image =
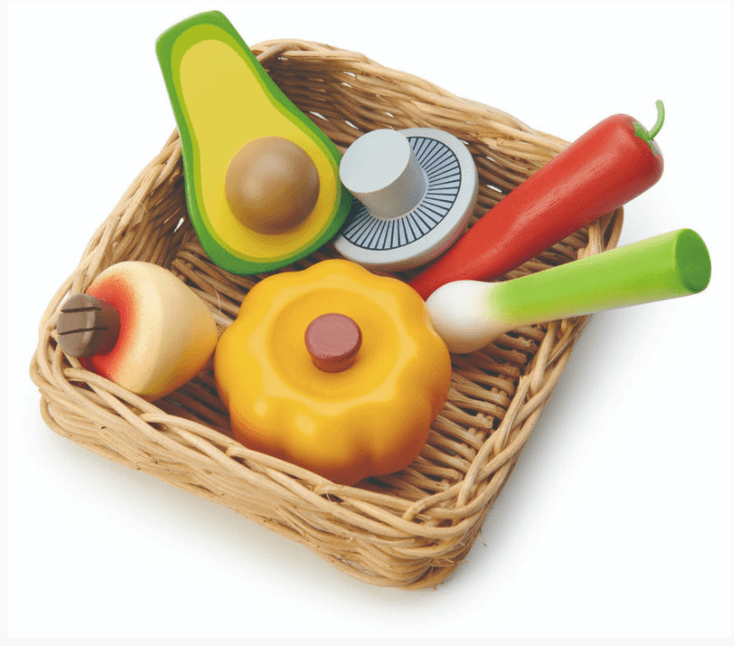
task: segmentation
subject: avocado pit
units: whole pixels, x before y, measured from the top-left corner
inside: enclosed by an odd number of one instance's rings
[[[300,146],[289,140],[275,135],[252,140],[240,148],[229,163],[225,179],[225,197],[234,215],[245,227],[262,234],[279,234],[292,230],[308,218],[317,202],[320,185],[318,170],[310,157]]]

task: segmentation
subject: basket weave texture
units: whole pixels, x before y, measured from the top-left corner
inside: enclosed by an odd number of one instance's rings
[[[352,487],[336,485],[308,471],[245,448],[232,438],[227,412],[217,397],[211,364],[197,378],[164,399],[151,403],[82,368],[78,361],[63,354],[56,342],[54,329],[60,305],[69,294],[84,291],[100,272],[116,262],[141,259],[169,268],[207,303],[221,331],[235,319],[243,296],[265,275],[238,277],[221,270],[203,253],[187,215],[179,137],[175,131],[160,152],[135,180],[89,242],[76,270],[58,290],[41,320],[38,346],[32,361],[31,377],[40,390],[42,418],[52,430],[96,453],[228,507],[270,529],[304,545],[347,574],[373,584],[411,589],[432,587],[446,579],[468,554],[491,506],[507,480],[547,400],[556,385],[588,316],[521,328],[476,353],[452,356],[453,376],[448,401],[431,429],[427,446],[411,466],[392,476],[368,479]],[[289,40],[264,42],[252,48],[275,82],[343,151],[359,135],[378,128],[434,127],[454,134],[467,144],[477,165],[481,183],[473,222],[567,145],[563,140],[533,130],[506,113],[455,96],[419,78],[381,66],[362,55],[316,43]],[[622,229],[622,208],[596,221],[502,278],[520,276],[615,247]],[[329,245],[285,270],[298,270],[339,254]],[[406,272],[396,276],[407,280],[416,272]]]

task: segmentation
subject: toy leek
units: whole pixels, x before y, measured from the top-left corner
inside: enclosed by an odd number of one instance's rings
[[[711,269],[709,253],[701,237],[691,229],[681,229],[540,272],[505,282],[456,281],[442,286],[429,297],[426,304],[435,328],[452,353],[468,353],[482,348],[504,333],[521,326],[698,293],[708,285]]]
[[[445,254],[411,281],[410,285],[425,299],[441,285],[458,280],[490,280],[501,276],[579,229],[628,202],[655,184],[663,173],[663,156],[654,138],[661,128],[664,120],[663,102],[657,101],[658,119],[650,133],[629,115],[616,115],[606,119],[587,132],[504,198],[486,214]]]

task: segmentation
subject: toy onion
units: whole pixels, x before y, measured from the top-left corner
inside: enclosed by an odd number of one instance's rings
[[[518,327],[617,308],[695,294],[705,289],[710,280],[711,266],[709,253],[699,234],[689,229],[681,229],[540,272],[505,282],[456,281],[440,287],[428,299],[426,304],[434,327],[452,353],[468,353],[486,346],[502,334]]]

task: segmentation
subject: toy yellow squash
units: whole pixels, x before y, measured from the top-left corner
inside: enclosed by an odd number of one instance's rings
[[[391,474],[407,466],[418,456],[427,440],[430,424],[443,408],[452,376],[449,352],[430,324],[424,302],[412,288],[395,279],[375,275],[356,264],[343,260],[326,260],[302,271],[276,274],[264,279],[245,296],[238,317],[221,336],[215,353],[214,366],[218,393],[230,412],[233,435],[245,446],[299,465],[340,484],[353,484],[366,477]]]

